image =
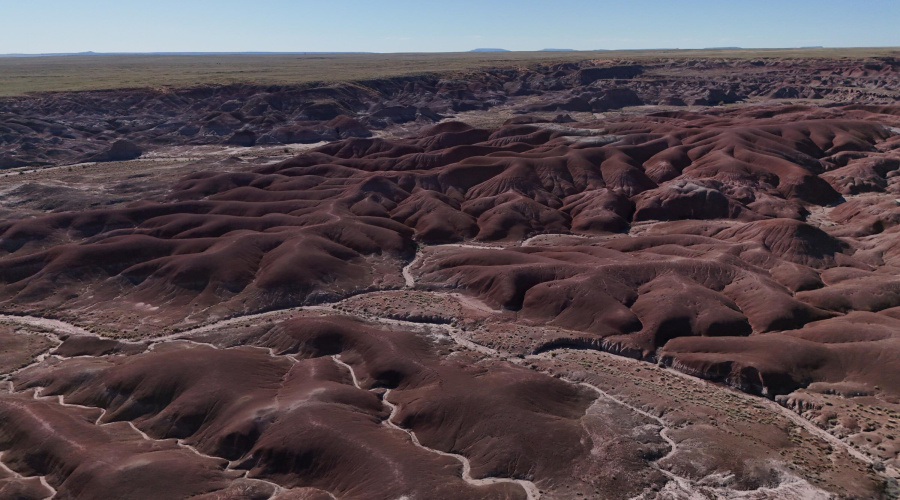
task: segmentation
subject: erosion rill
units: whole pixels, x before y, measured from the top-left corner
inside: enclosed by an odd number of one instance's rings
[[[893,498],[900,493],[900,110],[900,58],[884,57],[739,57],[597,59],[326,84],[233,85],[50,93],[0,98],[0,370],[0,498],[190,498],[194,499],[577,498]]]

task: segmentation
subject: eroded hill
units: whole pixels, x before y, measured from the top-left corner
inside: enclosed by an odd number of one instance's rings
[[[89,199],[60,189],[48,176],[89,176],[94,166],[3,178],[11,194],[54,192],[80,206],[23,196],[0,223],[0,297],[8,355],[0,357],[10,393],[0,395],[0,493],[25,498],[159,498],[428,498],[691,498],[866,498],[895,496],[898,461],[900,288],[897,232],[900,219],[900,108],[889,104],[897,76],[892,61],[775,61],[729,63],[704,63],[714,84],[699,86],[690,65],[574,65],[533,72],[486,73],[476,93],[461,87],[454,100],[481,103],[476,111],[446,100],[447,83],[411,81],[395,94],[402,108],[417,94],[422,101],[403,131],[392,118],[375,127],[377,110],[328,118],[331,128],[352,123],[359,133],[314,138],[329,141],[286,159],[232,157],[179,167],[178,181],[146,181],[146,194],[111,183]],[[816,105],[824,90],[857,103]],[[799,85],[798,95],[776,95],[775,81]],[[837,85],[836,77],[882,90],[874,93]],[[684,75],[655,85],[641,75]],[[186,143],[161,134],[153,140],[183,149]],[[299,97],[291,112],[306,113],[310,102]],[[150,136],[122,134],[146,148]],[[233,95],[242,110],[256,101]],[[688,104],[682,83],[699,95]]]

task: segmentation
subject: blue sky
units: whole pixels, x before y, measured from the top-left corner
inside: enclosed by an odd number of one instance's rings
[[[850,1],[824,0],[735,1],[719,0],[650,1],[646,0],[593,1],[583,0],[458,1],[340,0],[297,1],[277,0],[157,0],[153,1],[103,0],[0,0],[0,53],[216,51],[349,51],[404,52],[464,51],[480,47],[499,47],[514,50],[536,50],[547,48],[601,49],[694,48],[721,46],[766,47],[829,46],[900,46],[900,0]]]

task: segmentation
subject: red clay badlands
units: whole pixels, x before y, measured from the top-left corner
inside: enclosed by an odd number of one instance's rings
[[[897,494],[900,403],[900,106],[780,104],[769,101],[708,108],[640,107],[613,114],[553,120],[561,105],[542,96],[502,126],[481,128],[456,120],[420,124],[415,135],[343,138],[279,162],[202,163],[160,196],[110,201],[106,209],[13,211],[0,222],[1,369],[6,377],[0,402],[0,498],[383,499],[388,498],[889,498]],[[581,86],[605,77],[576,67],[563,75]],[[832,68],[837,74],[876,71],[861,63]],[[881,66],[876,78],[895,83],[893,65]],[[461,116],[478,125],[479,113]]]

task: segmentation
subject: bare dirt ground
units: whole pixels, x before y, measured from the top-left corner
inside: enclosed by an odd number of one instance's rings
[[[14,122],[3,146],[17,162],[0,176],[0,498],[380,499],[384,498],[621,499],[692,499],[895,498],[900,494],[900,399],[897,395],[896,321],[900,320],[898,162],[897,62],[888,50],[840,59],[764,53],[622,60],[521,61],[522,67],[485,71],[482,79],[457,73],[377,82],[317,87],[294,108],[281,100],[299,89],[217,88],[140,93],[162,122],[132,116],[119,124],[94,116],[92,126],[58,131],[50,120]],[[93,155],[118,136],[147,139],[138,159],[67,164],[64,159]],[[63,97],[46,95],[23,104],[55,108]],[[175,129],[166,105],[191,117]],[[85,149],[74,156],[59,152],[63,139]],[[203,103],[189,113],[180,98]]]
[[[92,163],[32,168],[25,167],[6,170],[0,175],[0,207],[5,217],[27,217],[44,212],[74,211],[93,208],[122,206],[138,200],[164,200],[172,184],[188,174],[206,170],[219,172],[238,171],[284,160],[321,145],[316,143],[242,148],[225,148],[218,146],[183,146],[158,149],[134,160],[114,162]]]
[[[851,497],[884,481],[878,476],[898,477],[894,467],[884,467],[867,446],[860,446],[860,435],[835,437],[822,431],[819,427],[765,399],[747,396],[726,387],[686,377],[678,372],[598,351],[557,349],[530,356],[491,341],[488,345],[478,342],[481,330],[520,329],[507,314],[491,315],[475,300],[461,301],[456,294],[412,290],[362,295],[324,306],[272,312],[226,320],[150,341],[149,348],[190,338],[205,339],[227,336],[224,329],[234,328],[245,329],[288,320],[302,310],[315,314],[350,314],[378,324],[422,332],[439,343],[452,342],[454,351],[511,362],[588,388],[600,397],[590,411],[605,411],[600,403],[621,407],[650,422],[669,449],[648,464],[670,479],[657,491],[644,491],[640,498],[692,498],[696,496],[720,498],[830,498],[832,492]],[[23,328],[40,328],[47,347],[32,350],[46,355],[11,374],[42,364],[47,353],[60,361],[45,336],[58,339],[92,335],[73,325],[38,318],[3,316],[5,323]],[[390,401],[390,389],[379,395],[390,411],[384,425],[407,433],[418,447],[461,461],[463,479],[476,487],[510,480],[499,478],[472,479],[469,461],[462,455],[435,450],[419,443],[414,432],[396,424],[398,407]],[[524,489],[528,498],[554,497],[567,498],[578,492],[560,483],[545,490],[527,481],[516,480]],[[350,371],[354,387],[361,388],[352,366],[335,356],[333,361]],[[867,414],[888,418],[896,414],[880,408],[874,412],[867,406],[860,409]],[[208,456],[178,440],[178,445],[204,457]],[[129,423],[144,440],[155,440]],[[101,422],[105,409],[96,418],[96,425],[109,425]],[[283,490],[280,485],[274,485],[273,498]],[[64,404],[62,395],[51,398]],[[444,316],[435,319],[434,311]],[[577,495],[592,496],[589,491]]]

